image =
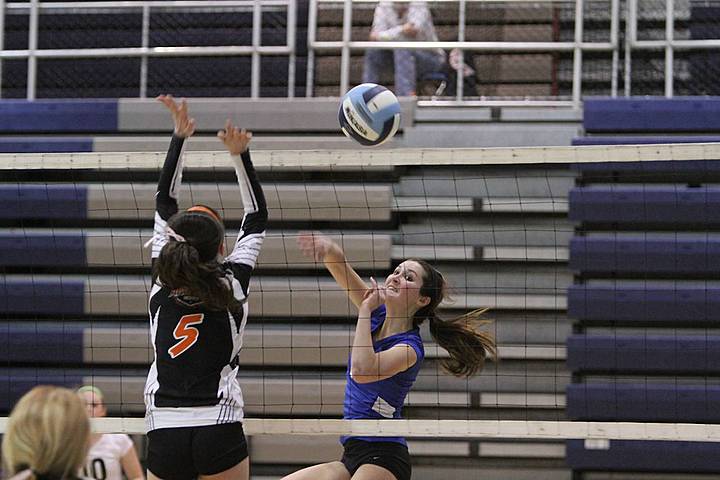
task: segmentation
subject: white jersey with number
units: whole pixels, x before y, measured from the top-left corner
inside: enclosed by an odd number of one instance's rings
[[[123,480],[123,474],[121,460],[133,447],[133,443],[129,436],[125,434],[103,434],[98,441],[91,446],[84,466],[80,474],[88,478],[98,480]]]

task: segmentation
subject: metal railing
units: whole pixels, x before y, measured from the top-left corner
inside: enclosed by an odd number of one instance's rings
[[[674,83],[675,75],[674,60],[676,51],[705,50],[716,50],[720,55],[720,39],[675,39],[676,4],[674,0],[665,0],[665,38],[656,40],[638,40],[638,0],[627,0],[628,19],[627,26],[627,37],[625,57],[625,96],[632,95],[632,56],[634,51],[664,51],[664,95],[669,98],[674,96]]]
[[[352,80],[350,72],[352,54],[372,49],[457,49],[464,55],[475,51],[483,55],[547,54],[562,58],[562,93],[543,98],[527,96],[520,101],[577,107],[588,90],[587,84],[583,89],[585,60],[589,54],[596,57],[600,54],[610,58],[603,68],[603,90],[612,96],[630,95],[641,90],[633,87],[634,75],[641,73],[632,58],[651,55],[655,63],[664,62],[664,78],[654,71],[653,82],[667,98],[676,94],[676,53],[692,51],[717,52],[720,59],[720,39],[687,39],[676,34],[678,8],[687,8],[689,0],[664,0],[664,16],[658,7],[652,15],[664,23],[664,30],[646,39],[644,12],[639,12],[638,3],[644,0],[628,0],[621,12],[620,0],[431,0],[430,5],[450,6],[458,13],[452,41],[422,42],[359,41],[352,38],[353,7],[371,9],[378,0],[309,0],[307,47],[307,74],[305,79],[296,79],[297,53],[295,47],[298,22],[298,0],[243,0],[51,2],[36,0],[21,3],[0,1],[0,83],[3,60],[27,60],[26,98],[31,100],[37,97],[38,62],[47,59],[94,58],[140,58],[137,88],[140,97],[147,97],[149,59],[167,57],[250,56],[250,98],[259,98],[261,91],[261,56],[287,56],[287,97],[293,97],[298,86],[305,86],[307,97],[315,94],[318,55],[333,53],[340,57],[339,94],[347,91]],[[252,14],[252,40],[242,45],[194,46],[151,46],[151,21],[158,12],[215,12],[223,9]],[[124,13],[128,11],[142,17],[136,28],[141,29],[138,46],[111,48],[40,48],[41,17],[55,14]],[[468,34],[467,11],[481,4],[501,4],[506,11],[520,4],[538,9],[544,5],[563,10],[562,38],[554,36],[552,41],[474,41]],[[4,48],[7,18],[13,15],[27,16],[27,48],[8,50]],[[286,11],[287,21],[280,31],[284,44],[262,45],[262,14],[268,12]],[[342,23],[334,27],[342,36],[335,41],[318,40],[318,13],[324,8],[342,9]],[[461,74],[456,76],[455,94],[447,103],[468,104],[468,96]],[[604,2],[601,22],[586,12],[588,6],[596,5],[598,1]],[[485,104],[513,104],[509,100],[499,97],[485,97],[478,101]],[[596,38],[597,28],[603,28],[601,40],[589,40],[585,37]],[[553,75],[558,75],[558,64],[553,64]],[[587,30],[588,22],[593,22],[594,31]],[[624,37],[619,28],[624,21]]]
[[[572,91],[571,99],[574,106],[579,106],[581,98],[583,52],[612,52],[611,96],[616,96],[618,88],[619,54],[619,0],[611,0],[610,42],[593,42],[583,41],[583,10],[584,0],[536,0],[532,2],[525,0],[437,0],[427,3],[458,3],[458,41],[417,42],[397,41],[351,41],[350,34],[352,23],[352,5],[359,3],[377,3],[377,0],[310,0],[310,14],[308,28],[308,62],[307,95],[312,96],[315,52],[330,51],[341,51],[341,65],[340,94],[347,92],[349,84],[350,51],[374,49],[459,49],[460,51],[491,52],[533,53],[572,52],[573,60]],[[465,36],[466,22],[465,12],[467,3],[521,3],[519,2],[536,4],[547,3],[575,3],[574,32],[574,41],[534,42],[503,42],[466,41]],[[343,41],[317,41],[316,36],[317,16],[318,6],[322,3],[343,3]],[[456,102],[462,102],[464,97],[462,75],[457,75]]]
[[[260,86],[260,55],[288,55],[288,97],[294,97],[295,73],[295,56],[296,0],[217,0],[171,1],[61,2],[43,2],[32,0],[28,3],[17,3],[0,0],[0,49],[0,61],[11,59],[27,59],[27,99],[32,100],[36,97],[37,59],[132,57],[141,59],[140,78],[140,97],[144,98],[147,94],[148,58],[154,57],[207,56],[251,56],[251,98],[259,98]],[[252,44],[245,46],[187,46],[149,47],[151,15],[154,11],[172,9],[202,9],[206,11],[221,8],[244,8],[253,12]],[[38,45],[40,14],[85,13],[142,11],[141,47],[120,48],[40,49]],[[262,24],[261,17],[264,8],[283,8],[287,9],[286,44],[281,46],[262,46],[260,41]],[[5,15],[29,14],[28,48],[21,50],[5,50],[3,43],[5,31]]]
[[[340,52],[341,60],[340,93],[345,92],[349,85],[349,69],[351,53],[371,49],[383,49],[400,48],[408,49],[457,48],[465,52],[500,53],[532,53],[545,52],[558,54],[572,52],[572,68],[571,105],[578,106],[583,96],[583,56],[589,52],[607,52],[611,55],[609,78],[609,95],[614,96],[621,95],[630,96],[633,91],[632,59],[635,52],[664,51],[664,95],[668,97],[675,95],[674,83],[677,73],[674,63],[676,52],[698,51],[717,51],[720,60],[720,39],[676,39],[675,29],[677,16],[676,3],[687,7],[689,0],[664,0],[664,38],[650,40],[638,39],[639,25],[638,3],[643,0],[627,0],[625,8],[621,10],[619,0],[609,0],[609,40],[596,42],[583,40],[586,22],[596,20],[583,15],[586,0],[539,0],[530,2],[526,0],[435,0],[426,3],[431,4],[453,3],[458,5],[457,41],[446,42],[397,42],[353,41],[350,37],[352,22],[352,5],[365,3],[374,4],[378,0],[310,0],[310,12],[308,30],[308,63],[307,94],[312,95],[315,56],[317,52]],[[508,9],[510,5],[521,3],[536,5],[544,3],[553,4],[574,4],[574,24],[572,41],[541,42],[487,42],[469,41],[466,37],[465,9],[469,3],[504,3]],[[319,41],[316,37],[317,16],[319,7],[330,4],[340,5],[343,9],[343,36],[341,41]],[[455,102],[462,102],[465,98],[462,82],[458,77]],[[567,104],[559,99],[551,99],[547,104]],[[620,37],[620,25],[625,22],[625,37]],[[484,99],[481,103],[487,104],[508,103]],[[621,53],[624,58],[621,65]]]

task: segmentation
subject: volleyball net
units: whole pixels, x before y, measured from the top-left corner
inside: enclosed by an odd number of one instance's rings
[[[611,440],[695,442],[713,445],[718,439],[720,283],[716,280],[720,265],[720,144],[676,144],[666,145],[465,149],[425,149],[334,151],[253,151],[252,156],[264,186],[270,212],[268,233],[250,289],[250,313],[241,357],[239,378],[245,400],[246,432],[251,436],[281,438],[353,435],[408,436],[413,455],[441,460],[503,455],[524,441],[531,446],[516,455],[526,459],[563,459],[565,439],[580,439],[585,451],[606,451]],[[152,354],[147,323],[150,253],[142,247],[151,236],[155,188],[164,153],[0,154],[0,265],[4,265],[0,285],[0,411],[6,416],[17,399],[35,384],[94,385],[104,390],[110,418],[94,420],[99,431],[144,433],[142,391]],[[445,374],[439,366],[448,353],[435,344],[425,325],[426,360],[404,407],[404,420],[341,420],[346,366],[356,318],[354,308],[320,263],[302,256],[296,244],[298,231],[326,232],[338,241],[362,277],[384,278],[403,258],[420,257],[434,264],[450,281],[453,298],[442,304],[441,316],[449,318],[476,308],[489,308],[490,328],[498,344],[498,358],[472,379],[458,379]],[[187,152],[180,207],[201,203],[218,209],[226,224],[228,248],[233,245],[244,211],[226,152]],[[294,463],[291,444],[266,462]],[[501,443],[477,443],[477,439],[497,439]]]

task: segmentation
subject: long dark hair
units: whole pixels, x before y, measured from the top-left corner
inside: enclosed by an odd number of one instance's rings
[[[168,221],[168,228],[184,239],[179,240],[170,235],[168,243],[163,247],[153,269],[153,282],[158,282],[172,291],[199,298],[209,308],[213,310],[233,309],[239,303],[234,297],[231,287],[225,279],[225,272],[217,258],[219,249],[225,235],[224,227],[217,212],[206,206],[198,206],[172,216]]]
[[[491,333],[477,329],[482,325],[490,322],[482,316],[488,309],[475,310],[450,320],[444,320],[438,317],[436,311],[438,306],[446,296],[447,284],[441,273],[427,262],[421,259],[410,259],[420,265],[424,270],[422,286],[419,293],[429,298],[430,302],[415,313],[413,320],[414,326],[418,326],[428,319],[431,334],[437,343],[449,353],[450,358],[441,360],[442,369],[457,377],[470,377],[480,372],[484,366],[487,357],[497,359],[497,351],[495,341]]]

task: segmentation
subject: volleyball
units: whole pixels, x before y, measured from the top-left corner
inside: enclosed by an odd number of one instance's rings
[[[400,123],[400,105],[398,99],[391,91],[384,87],[373,83],[363,83],[349,90],[343,97],[339,110],[339,120],[341,128],[345,135],[365,146],[377,146],[391,139],[396,133]]]

